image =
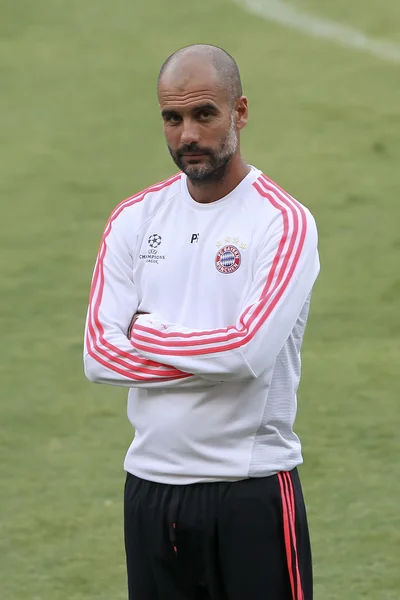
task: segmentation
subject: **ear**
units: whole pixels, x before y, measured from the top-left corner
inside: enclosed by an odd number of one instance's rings
[[[236,125],[238,129],[244,128],[247,123],[248,119],[248,100],[246,96],[242,96],[235,102],[236,120]]]

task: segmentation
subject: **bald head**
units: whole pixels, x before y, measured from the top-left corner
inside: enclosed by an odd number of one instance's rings
[[[212,45],[200,44],[196,44],[179,49],[167,58],[161,68],[158,79],[158,89],[165,80],[172,81],[183,89],[187,82],[202,72],[213,72],[216,86],[224,90],[228,96],[229,100],[232,104],[242,96],[242,88],[239,70],[236,62],[231,55],[221,48]]]
[[[243,165],[240,153],[240,132],[247,123],[248,115],[248,103],[242,92],[239,71],[235,61],[226,51],[214,46],[199,44],[179,49],[163,63],[158,80],[158,97],[165,135],[169,151],[175,163],[186,175],[194,186],[201,186],[223,181],[230,170],[240,170]]]

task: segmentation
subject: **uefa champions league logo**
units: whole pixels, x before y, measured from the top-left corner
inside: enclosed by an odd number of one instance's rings
[[[148,243],[151,248],[155,249],[159,247],[162,241],[162,237],[158,234],[151,234],[148,239]]]

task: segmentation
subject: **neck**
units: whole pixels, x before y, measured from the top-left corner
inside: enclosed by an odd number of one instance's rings
[[[205,182],[191,182],[188,178],[188,189],[190,194],[195,201],[201,203],[212,203],[222,198],[232,192],[247,175],[250,171],[250,167],[243,159],[240,155],[235,155],[228,167],[223,179],[221,181]]]

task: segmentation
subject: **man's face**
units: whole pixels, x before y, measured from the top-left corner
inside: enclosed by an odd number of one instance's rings
[[[222,179],[231,160],[238,148],[238,133],[235,120],[235,110],[231,105],[226,93],[220,89],[212,77],[203,77],[201,82],[196,82],[196,78],[192,78],[184,85],[172,85],[168,80],[160,85],[159,92],[160,105],[164,124],[164,131],[169,151],[173,160],[180,170],[184,172],[193,183],[217,181]]]

